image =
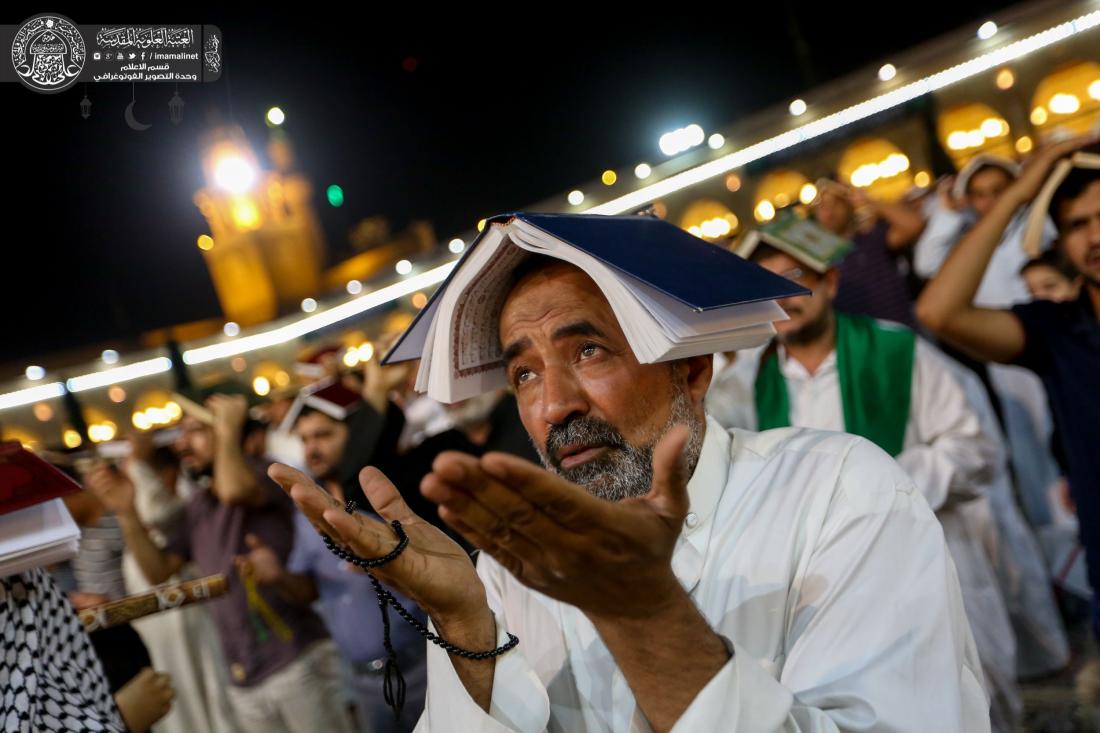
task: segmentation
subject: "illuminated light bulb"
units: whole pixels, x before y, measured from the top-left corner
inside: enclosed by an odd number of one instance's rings
[[[728,191],[733,192],[740,190],[742,183],[741,179],[736,173],[729,173],[725,179],[725,184]]]
[[[312,298],[306,298],[301,301],[300,307],[302,311],[306,313],[310,313],[314,312],[317,308],[317,301]]]
[[[32,365],[25,368],[25,376],[28,380],[35,381],[41,380],[45,375],[45,370],[40,366]]]
[[[707,141],[709,147],[714,150],[720,149],[725,143],[725,139],[723,135],[719,133],[715,133],[710,135]]]
[[[53,416],[53,410],[47,403],[38,403],[34,405],[33,411],[35,418],[42,422],[48,422]]]
[[[897,69],[893,64],[887,63],[880,67],[878,74],[879,79],[884,82],[892,80],[897,75]]]
[[[343,362],[346,367],[351,368],[356,366],[360,360],[358,350],[354,348],[350,348],[345,353],[343,357]]]
[[[1042,125],[1046,123],[1048,119],[1048,115],[1046,109],[1042,105],[1034,108],[1030,114],[1030,121],[1035,125]]]
[[[265,377],[259,376],[253,380],[252,385],[253,389],[258,396],[265,396],[269,394],[271,387],[269,380]]]
[[[992,21],[987,21],[979,27],[977,34],[978,38],[982,40],[987,40],[993,37],[998,32],[998,27],[996,23]]]
[[[365,362],[370,360],[374,354],[374,348],[372,343],[368,342],[365,342],[359,346],[358,353],[360,362]]]
[[[223,332],[225,336],[230,337],[236,337],[240,333],[240,329],[239,325],[235,322],[230,321],[223,325]]]
[[[401,275],[407,275],[412,271],[413,267],[411,262],[405,258],[396,263],[395,268],[396,272]]]
[[[697,237],[702,237],[702,230],[700,226],[694,225],[688,228],[688,232],[693,235]]]
[[[274,126],[278,126],[283,124],[285,120],[285,114],[281,108],[277,107],[272,107],[267,111],[266,118],[267,122]]]
[[[450,241],[448,245],[449,251],[456,254],[463,252],[465,247],[465,242],[460,238],[455,238]]]
[[[199,236],[197,239],[197,245],[200,250],[209,251],[213,249],[214,245],[213,238],[205,234]]]
[[[754,210],[754,216],[757,220],[762,222],[772,220],[776,213],[773,204],[769,201],[765,200],[758,203]]]
[[[987,138],[999,137],[1005,133],[1004,127],[1006,126],[1001,119],[991,117],[983,120],[980,126],[981,133]]]
[[[252,187],[256,177],[256,171],[246,160],[238,156],[229,156],[216,163],[214,174],[215,183],[220,187],[234,193],[242,193]]]
[[[119,353],[113,349],[107,349],[101,352],[101,359],[105,364],[112,365],[116,364],[119,360]]]
[[[488,221],[484,218],[479,220],[476,226],[478,232],[483,231]]]
[[[601,181],[604,185],[609,186],[614,185],[617,180],[617,175],[615,171],[611,170],[605,170],[601,176]]]
[[[1080,101],[1076,95],[1064,93],[1058,93],[1053,95],[1048,104],[1049,109],[1055,113],[1063,115],[1073,114],[1080,109]]]
[[[428,301],[427,295],[422,292],[418,292],[412,295],[411,301],[413,306],[418,309],[422,309],[426,305]]]
[[[807,105],[805,101],[801,99],[796,99],[791,102],[790,103],[788,108],[791,115],[795,116],[799,116],[803,114],[807,111]]]
[[[241,356],[236,356],[231,360],[230,364],[233,371],[240,373],[244,372],[247,367],[247,362],[245,358]]]
[[[353,295],[357,295],[362,292],[363,287],[362,283],[358,280],[349,280],[346,285],[346,290],[349,294]]]
[[[168,417],[172,420],[178,420],[182,415],[182,410],[179,404],[174,401],[169,401],[164,408]]]
[[[927,188],[931,182],[931,175],[926,171],[918,171],[914,177],[914,184],[921,188]]]
[[[948,135],[946,141],[948,148],[952,150],[964,150],[968,145],[967,137],[965,131],[955,130]]]
[[[108,396],[111,401],[115,403],[121,403],[125,401],[126,397],[126,392],[121,386],[113,385],[108,390]]]
[[[580,205],[584,200],[584,195],[582,191],[578,190],[573,190],[568,194],[567,199],[570,204],[574,206]]]
[[[995,79],[995,83],[998,88],[1002,90],[1007,90],[1012,88],[1015,82],[1015,76],[1012,70],[1005,67],[998,72]]]
[[[1100,78],[1091,82],[1088,87],[1087,92],[1090,97],[1096,100],[1100,100]]]
[[[1033,142],[1031,138],[1025,135],[1017,139],[1015,143],[1015,148],[1018,153],[1023,154],[1030,152],[1033,148]]]
[[[66,447],[70,448],[74,448],[78,447],[82,444],[83,440],[79,433],[75,430],[70,428],[63,431],[63,442]]]
[[[639,179],[644,179],[649,177],[652,173],[652,169],[647,163],[640,163],[635,167],[634,172],[635,176]]]
[[[817,187],[812,183],[806,183],[801,188],[799,194],[799,199],[802,204],[809,205],[817,197]]]

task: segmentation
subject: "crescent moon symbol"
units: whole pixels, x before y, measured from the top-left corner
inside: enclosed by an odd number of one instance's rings
[[[153,125],[150,124],[141,123],[136,120],[133,114],[133,108],[136,102],[136,100],[128,104],[125,110],[125,120],[128,126],[133,129],[139,131],[144,131]]]

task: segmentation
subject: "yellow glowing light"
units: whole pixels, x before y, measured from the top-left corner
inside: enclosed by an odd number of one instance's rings
[[[214,240],[208,235],[199,235],[197,241],[197,245],[200,250],[207,251],[212,250],[214,246]]]
[[[105,422],[92,424],[88,428],[89,439],[94,443],[106,442],[112,440],[117,433],[117,427],[112,421],[103,421]]]
[[[71,448],[79,447],[83,441],[81,435],[75,430],[70,428],[63,431],[63,442],[66,447]]]
[[[36,403],[33,409],[33,412],[35,416],[39,421],[46,422],[53,418],[53,410],[47,403]]]
[[[1008,125],[1002,119],[991,117],[983,120],[980,126],[980,130],[983,136],[987,138],[992,138],[1001,136],[1008,133]]]
[[[479,220],[477,224],[477,231],[479,232],[483,231],[486,225],[487,221],[488,220],[484,219]]]
[[[136,429],[144,431],[150,429],[152,425],[144,411],[135,411],[132,415],[132,423]]]
[[[237,356],[232,359],[230,363],[231,368],[238,373],[244,372],[247,367],[247,362],[245,358],[240,356]]]
[[[269,394],[271,389],[270,381],[266,377],[258,376],[253,380],[252,385],[254,392],[261,397]]]
[[[411,301],[414,307],[418,309],[422,309],[427,303],[428,299],[427,295],[422,292],[418,292],[412,295]]]
[[[1046,123],[1048,116],[1046,109],[1041,106],[1037,106],[1032,111],[1030,115],[1030,121],[1035,125],[1042,125]]]
[[[288,386],[290,382],[290,376],[285,370],[280,370],[275,373],[274,378],[275,385],[280,388]]]
[[[178,420],[182,415],[182,410],[179,404],[174,401],[169,401],[165,406],[165,412],[171,421]]]
[[[241,199],[235,202],[232,207],[232,214],[234,221],[238,228],[245,230],[250,230],[258,228],[260,220],[259,211],[255,204],[251,200]]]
[[[285,120],[285,113],[278,107],[273,107],[268,110],[266,117],[268,123],[275,126],[282,125]]]
[[[351,368],[356,366],[360,361],[358,351],[354,348],[350,348],[345,353],[343,357],[343,362],[346,367]]]
[[[927,171],[918,171],[914,177],[914,184],[921,188],[926,188],[930,185],[931,177]]]
[[[731,192],[736,192],[741,189],[742,182],[740,177],[736,173],[731,173],[726,176],[725,183],[727,190]]]
[[[1096,100],[1100,100],[1100,78],[1091,82],[1087,88],[1087,92],[1090,97]]]
[[[359,356],[359,361],[364,362],[368,361],[374,356],[374,348],[372,343],[369,342],[365,342],[359,346],[358,350]]]
[[[124,389],[118,385],[114,385],[108,389],[108,396],[111,401],[115,403],[120,403],[125,401],[127,395]]]
[[[950,133],[947,138],[947,146],[953,150],[963,150],[969,146],[967,135],[968,134],[964,131],[957,130]]]
[[[801,188],[799,192],[799,199],[801,203],[808,205],[817,197],[817,187],[812,183],[806,183]]]
[[[1003,68],[996,74],[995,83],[998,88],[1002,90],[1008,90],[1015,84],[1015,76],[1012,70],[1007,68]]]
[[[1076,113],[1080,108],[1080,100],[1075,94],[1059,93],[1052,96],[1048,105],[1049,109],[1056,114],[1066,115]]]
[[[617,174],[612,170],[605,170],[601,176],[601,180],[604,185],[610,186],[615,184],[617,180]]]
[[[775,208],[770,201],[765,200],[758,203],[754,210],[754,216],[757,221],[763,222],[772,220],[775,215]]]
[[[1015,141],[1015,148],[1018,153],[1023,154],[1030,152],[1033,148],[1033,140],[1028,136],[1022,136]]]
[[[687,231],[691,234],[697,237],[701,237],[703,236],[701,227],[697,225],[694,225],[689,227]]]

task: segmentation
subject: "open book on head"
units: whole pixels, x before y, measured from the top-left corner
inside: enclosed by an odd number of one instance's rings
[[[1080,150],[1057,162],[1033,201],[1030,209],[1022,243],[1024,251],[1031,257],[1037,257],[1042,249],[1043,231],[1048,214],[1057,222],[1058,212],[1049,210],[1056,191],[1075,168],[1095,171],[1096,178],[1100,179],[1100,153]]]
[[[421,359],[415,388],[442,402],[456,402],[506,385],[499,334],[499,317],[514,280],[513,271],[529,256],[542,255],[571,263],[589,275],[606,297],[637,359],[646,364],[704,354],[750,348],[767,342],[775,332],[771,322],[787,318],[774,300],[808,292],[804,288],[664,221],[652,217],[517,213],[493,218],[381,363]]]
[[[820,225],[811,218],[800,218],[786,209],[770,222],[747,233],[737,248],[737,254],[748,259],[761,242],[771,246],[808,265],[821,274],[838,263],[853,249],[853,243],[849,240],[834,234]]]
[[[61,471],[14,441],[0,443],[0,578],[70,559],[76,555],[79,545],[80,531],[60,498],[81,490],[81,486]]]

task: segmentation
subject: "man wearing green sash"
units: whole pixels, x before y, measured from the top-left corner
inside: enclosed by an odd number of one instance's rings
[[[959,367],[908,328],[900,325],[836,311],[833,306],[839,278],[834,262],[823,267],[794,248],[779,248],[760,242],[749,255],[755,262],[812,290],[812,294],[779,301],[791,319],[776,323],[777,339],[760,353],[751,392],[754,396],[756,425],[739,426],[758,430],[794,426],[847,432],[865,437],[892,455],[913,479],[940,521],[960,577],[965,605],[990,692],[993,731],[1017,729],[1022,706],[1015,681],[1015,639],[991,563],[969,518],[976,503],[986,502],[983,491],[991,472],[997,448],[983,428],[957,373]]]

